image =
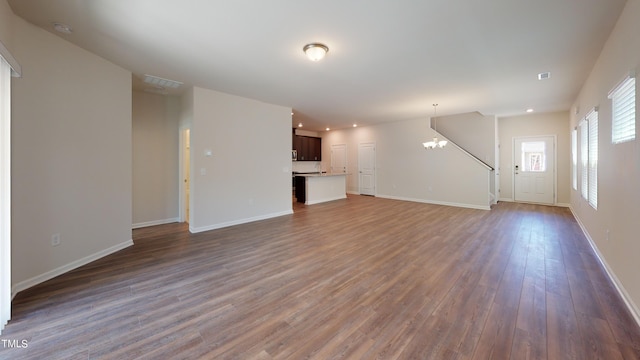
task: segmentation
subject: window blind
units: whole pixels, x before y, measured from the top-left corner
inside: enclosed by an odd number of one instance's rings
[[[595,209],[597,209],[598,199],[598,180],[597,176],[598,160],[598,112],[596,108],[587,115],[588,133],[588,203]]]
[[[578,184],[577,169],[578,165],[577,160],[578,160],[577,156],[577,128],[573,128],[571,135],[572,157],[572,186],[574,190],[578,190]]]
[[[635,92],[635,77],[629,76],[624,80],[610,92],[608,97],[612,100],[612,143],[615,144],[624,142],[634,140],[636,131],[635,102],[636,95]]]
[[[580,136],[580,149],[581,165],[580,169],[581,177],[581,194],[584,199],[588,199],[588,174],[587,170],[588,166],[588,130],[587,121],[583,120],[580,124],[579,128]]]

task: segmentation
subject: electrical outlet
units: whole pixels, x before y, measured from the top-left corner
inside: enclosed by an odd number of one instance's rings
[[[58,233],[54,234],[53,234],[51,238],[51,244],[52,246],[56,246],[60,245],[61,240],[60,239],[60,234]]]

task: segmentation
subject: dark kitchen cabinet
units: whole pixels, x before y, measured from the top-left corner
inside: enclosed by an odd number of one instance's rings
[[[292,143],[293,149],[297,151],[297,161],[321,161],[321,138],[304,136],[293,135]]]
[[[315,161],[321,161],[321,138],[316,138],[310,137],[309,140],[309,159]]]
[[[306,199],[306,191],[305,187],[306,183],[306,178],[301,176],[296,176],[294,177],[295,185],[295,195],[297,202],[301,203],[305,203]]]

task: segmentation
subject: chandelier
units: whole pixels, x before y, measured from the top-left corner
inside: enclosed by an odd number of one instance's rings
[[[432,140],[432,141],[427,142],[423,143],[424,148],[427,149],[442,148],[447,144],[447,140],[438,140],[438,136],[434,136]],[[438,105],[439,104],[433,104],[434,110],[434,115],[432,118],[434,121],[434,130],[437,134],[437,128],[436,109]]]

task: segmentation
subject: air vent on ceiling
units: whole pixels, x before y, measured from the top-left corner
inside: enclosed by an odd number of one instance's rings
[[[176,81],[145,74],[144,77],[144,82],[152,85],[159,86],[165,88],[177,88],[184,84],[181,82]]]
[[[538,76],[538,80],[545,80],[550,78],[550,72],[542,72],[544,73],[539,73]]]

